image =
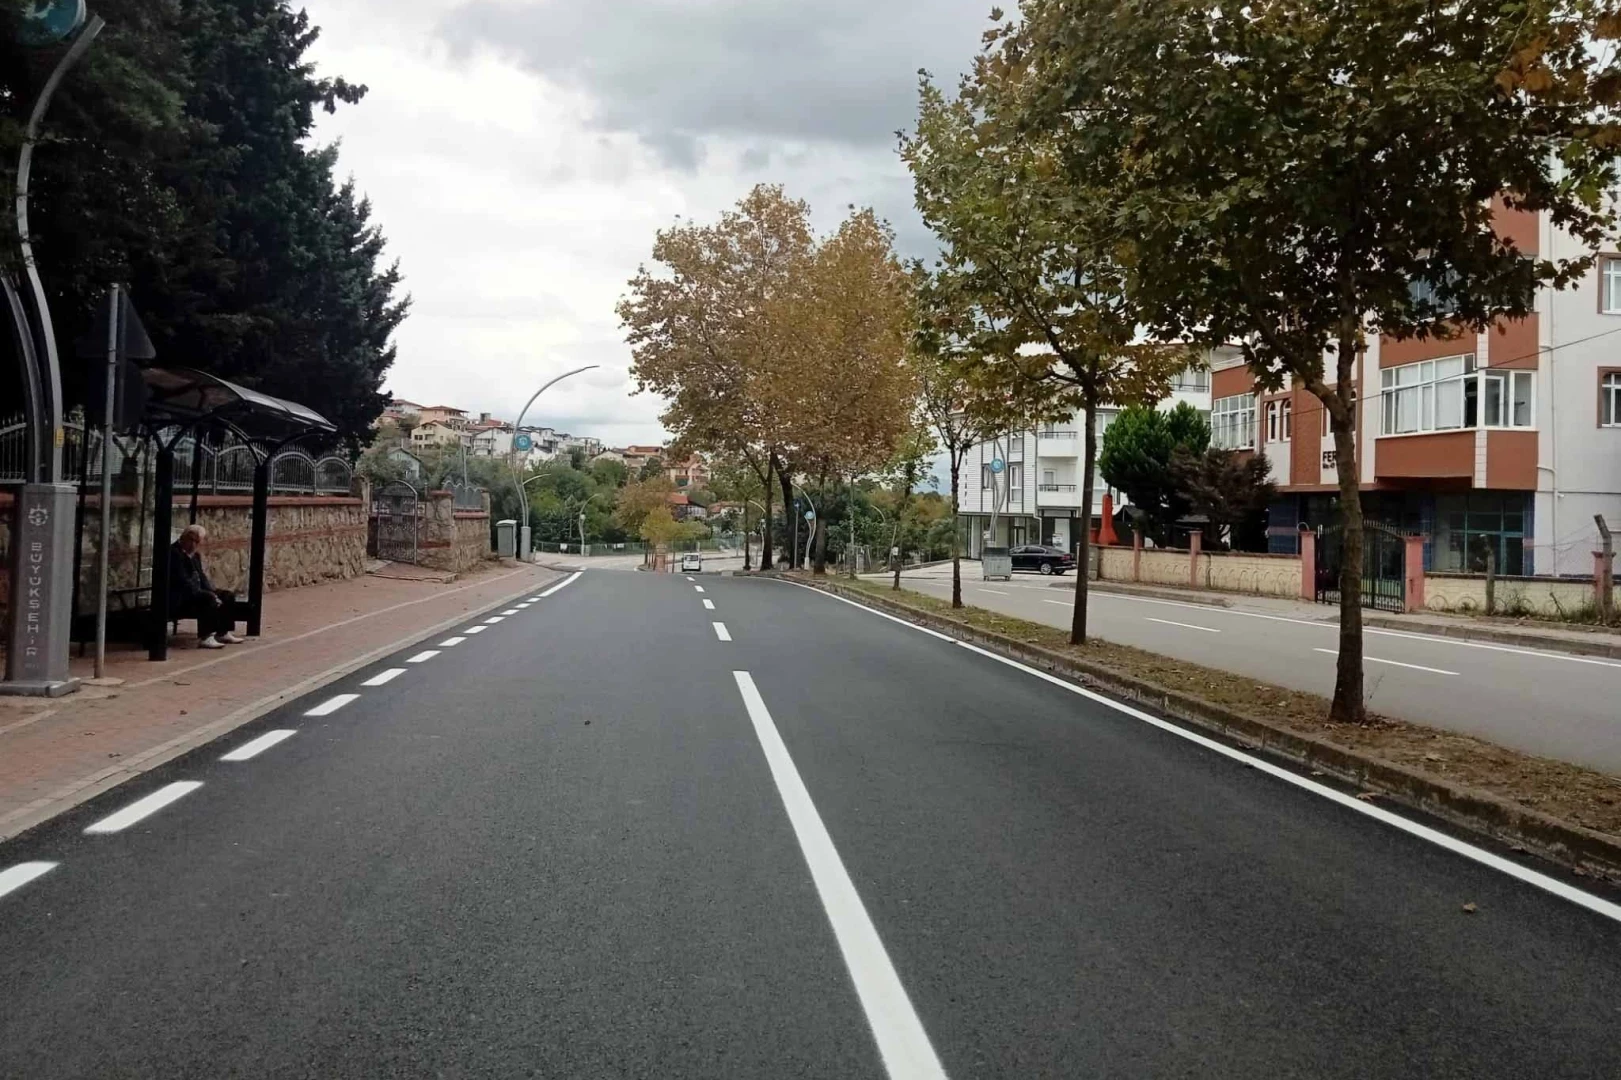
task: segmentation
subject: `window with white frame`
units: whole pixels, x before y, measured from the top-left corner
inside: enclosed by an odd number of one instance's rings
[[[989,490],[992,488],[992,472],[990,464],[982,464],[981,471],[981,490]]]
[[[1600,402],[1599,421],[1601,426],[1610,427],[1621,427],[1621,372],[1611,372],[1603,375],[1600,382]]]
[[[1384,369],[1381,373],[1381,434],[1396,435],[1480,427],[1499,428],[1529,428],[1534,426],[1534,371],[1477,370],[1474,355],[1466,354]]]
[[[1266,442],[1275,442],[1279,440],[1279,426],[1281,407],[1281,400],[1272,400],[1265,403]]]
[[[1290,441],[1292,430],[1292,400],[1284,398],[1267,401],[1265,408],[1267,442]]]
[[[1210,387],[1210,370],[1206,367],[1195,365],[1187,368],[1177,375],[1173,383],[1173,389],[1183,391],[1208,391]]]
[[[1621,257],[1611,257],[1601,258],[1600,293],[1600,312],[1610,314],[1621,314]]]
[[[1255,399],[1253,394],[1241,394],[1217,399],[1212,404],[1211,418],[1211,446],[1222,449],[1252,449],[1255,441]]]

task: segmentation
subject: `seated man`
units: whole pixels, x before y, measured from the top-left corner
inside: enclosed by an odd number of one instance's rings
[[[169,614],[172,619],[196,618],[200,648],[216,649],[245,640],[234,634],[235,614],[235,598],[233,592],[214,589],[202,565],[200,548],[207,535],[203,526],[192,524],[183,529],[178,540],[172,544],[169,553]]]

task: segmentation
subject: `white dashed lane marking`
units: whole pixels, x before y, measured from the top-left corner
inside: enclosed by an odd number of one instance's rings
[[[1212,633],[1220,633],[1221,631],[1216,629],[1190,624],[1149,617],[1144,619],[1146,621],[1188,629]]]
[[[200,781],[182,781],[172,783],[87,827],[84,832],[88,834],[107,834],[119,832],[139,822],[202,786]]]
[[[484,632],[488,627],[481,625],[476,625],[465,628],[463,633],[469,635],[474,635]]]
[[[708,598],[704,598],[702,602],[706,610],[714,610],[715,606],[714,601]]]
[[[700,594],[704,593],[705,591],[704,587],[699,585],[695,585],[695,591]]]
[[[390,668],[374,676],[370,679],[363,681],[360,685],[364,687],[375,687],[384,685],[405,672],[404,668]]]
[[[460,644],[467,639],[463,636],[454,636],[438,643],[438,647],[443,648],[453,647]]]
[[[358,694],[349,693],[336,695],[304,713],[305,716],[315,717],[326,716],[340,709],[349,703],[360,698]]]
[[[281,729],[271,731],[223,755],[220,760],[228,762],[240,762],[249,760],[264,751],[293,736],[296,732],[291,729]]]
[[[712,624],[715,634],[720,641],[727,642],[731,641],[732,638],[723,622],[714,622]]]
[[[436,650],[426,650],[406,659],[406,663],[417,664],[422,663],[435,657],[441,654]]]
[[[500,613],[503,616],[512,616],[519,613],[519,609],[513,608],[504,611]]]
[[[1414,664],[1363,655],[1364,662],[1378,663],[1447,676],[1457,676],[1457,672]],[[1323,648],[1314,648],[1315,652],[1338,656],[1338,650]]]
[[[496,615],[497,616],[492,616],[484,620],[485,625],[494,625],[504,621],[504,616]]]
[[[40,877],[58,865],[53,862],[33,861],[17,864],[0,872],[0,898]]]

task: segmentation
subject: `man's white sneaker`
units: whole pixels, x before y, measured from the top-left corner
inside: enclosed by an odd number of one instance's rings
[[[224,647],[225,643],[216,639],[215,637],[212,636],[198,640],[198,647],[204,649],[219,649]]]
[[[216,635],[217,640],[225,644],[238,644],[243,643],[245,639],[231,632],[227,632],[223,634]]]

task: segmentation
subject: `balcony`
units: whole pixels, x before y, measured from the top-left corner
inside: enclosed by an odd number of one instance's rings
[[[1052,429],[1050,430],[1042,430],[1038,432],[1039,440],[1067,440],[1074,441],[1077,437],[1077,431],[1070,429]]]
[[[1081,504],[1079,486],[1075,484],[1066,484],[1054,483],[1038,485],[1037,496],[1037,505],[1041,508],[1079,508]]]

